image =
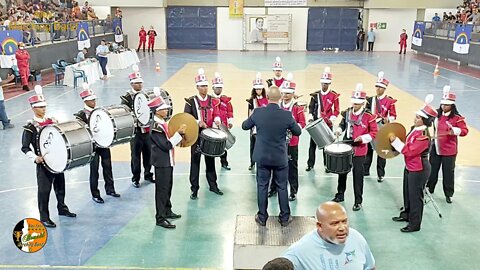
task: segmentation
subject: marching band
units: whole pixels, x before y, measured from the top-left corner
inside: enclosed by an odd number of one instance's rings
[[[121,98],[121,104],[103,107],[96,107],[96,94],[86,83],[80,95],[85,107],[75,114],[76,120],[59,124],[55,119],[46,117],[47,104],[40,85],[35,87],[35,94],[28,99],[35,117],[25,125],[22,137],[22,152],[36,164],[40,220],[48,227],[57,227],[50,217],[48,206],[51,187],[55,191],[59,216],[77,217],[65,204],[65,180],[64,171],[90,164],[90,189],[94,202],[105,203],[98,188],[99,166],[101,161],[106,194],[115,197],[120,197],[114,187],[110,147],[129,142],[131,151],[132,186],[140,188],[142,160],[144,171],[144,180],[155,183],[156,225],[169,229],[177,227],[169,221],[182,217],[172,211],[171,197],[173,185],[173,169],[175,165],[175,147],[191,147],[190,178],[191,189],[190,200],[198,200],[200,163],[202,155],[205,160],[206,176],[210,191],[218,195],[225,194],[219,187],[214,158],[219,157],[223,169],[231,170],[227,158],[227,151],[235,142],[235,138],[229,131],[233,126],[234,113],[231,98],[223,93],[224,81],[217,71],[212,82],[213,95],[208,93],[209,83],[203,69],[199,69],[195,79],[197,94],[185,99],[184,113],[172,116],[173,104],[168,92],[157,87],[146,91],[137,65],[128,76],[131,88]],[[438,171],[442,166],[443,176],[443,187],[446,200],[450,204],[454,191],[454,178],[455,160],[458,149],[458,136],[465,136],[469,133],[465,120],[459,113],[455,105],[456,95],[446,85],[439,110],[430,105],[432,97],[428,97],[423,108],[417,112],[413,127],[406,137],[395,131],[391,123],[396,120],[397,114],[395,106],[396,100],[385,94],[389,82],[382,71],[378,73],[375,96],[368,97],[362,85],[358,84],[351,97],[352,106],[340,113],[339,94],[329,88],[333,77],[330,68],[326,67],[320,79],[321,89],[310,94],[310,102],[307,109],[295,94],[296,86],[292,74],[282,78],[283,64],[278,56],[273,65],[274,77],[265,81],[267,85],[279,87],[282,97],[278,107],[290,112],[296,124],[311,134],[306,171],[311,171],[315,164],[316,149],[323,149],[325,173],[338,174],[337,192],[332,201],[343,203],[348,173],[353,172],[354,211],[362,210],[364,176],[368,176],[375,150],[377,154],[377,181],[382,182],[385,177],[386,160],[401,153],[405,157],[404,184],[404,209],[393,221],[407,221],[408,225],[400,230],[407,233],[420,230],[423,208],[423,200],[425,185],[432,194],[438,181]],[[289,201],[296,201],[299,188],[298,177],[299,138],[289,131],[286,135],[288,165]],[[250,96],[247,100],[249,118],[257,108],[267,107],[266,87],[260,73],[256,74]],[[256,126],[250,127],[250,171],[256,167],[252,155],[259,143],[256,139]],[[276,182],[272,176],[268,198],[276,193]],[[338,129],[333,128],[339,114],[342,117]],[[428,126],[433,126],[434,135],[430,136]],[[308,109],[308,124],[304,115]],[[343,141],[336,140],[343,134]]]

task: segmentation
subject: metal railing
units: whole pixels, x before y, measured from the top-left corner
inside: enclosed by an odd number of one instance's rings
[[[89,34],[91,37],[105,34],[114,33],[113,26],[113,22],[109,20],[90,20],[86,21],[59,22],[45,23],[33,23],[11,24],[7,27],[1,27],[0,31],[9,30],[19,30],[23,31],[23,42],[27,45],[32,45],[50,42],[51,43],[68,40],[76,39],[77,35],[76,31],[79,22],[87,22],[89,30]]]
[[[456,26],[461,24],[448,22],[438,21],[425,21],[425,28],[424,35],[439,38],[444,38],[448,40],[455,40],[455,32]],[[475,43],[480,43],[480,24],[474,24],[470,42]]]

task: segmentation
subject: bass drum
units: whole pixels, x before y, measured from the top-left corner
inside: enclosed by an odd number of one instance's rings
[[[351,171],[353,164],[353,146],[343,143],[335,143],[327,146],[324,149],[326,161],[326,167],[329,172],[337,174],[345,174]]]
[[[46,126],[41,129],[38,139],[39,150],[44,160],[44,165],[51,173],[60,173],[90,163],[94,155],[94,142],[91,134],[82,121],[75,120],[63,123]]]
[[[153,90],[146,90],[138,93],[134,96],[134,114],[137,119],[139,125],[144,126],[148,126],[152,117],[151,111],[148,106],[148,102],[156,97]],[[170,105],[171,107],[168,111],[167,117],[164,119],[167,121],[172,117],[173,109],[173,103],[171,98],[169,94],[166,90],[160,89],[160,96],[163,98],[167,105]]]
[[[89,127],[96,145],[101,148],[105,148],[124,143],[129,142],[135,133],[136,124],[136,120],[129,108],[125,105],[113,105],[115,106],[101,107],[93,110],[90,116],[89,123]]]

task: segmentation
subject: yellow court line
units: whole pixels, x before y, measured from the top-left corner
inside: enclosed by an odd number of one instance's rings
[[[114,269],[137,270],[154,270],[152,269],[159,270],[220,270],[216,268],[181,268],[159,267],[137,267],[115,266],[61,266],[39,265],[0,265],[0,269],[30,269],[28,268],[35,269]]]

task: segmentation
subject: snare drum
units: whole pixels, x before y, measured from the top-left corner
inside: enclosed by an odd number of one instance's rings
[[[353,150],[352,146],[344,143],[335,143],[327,146],[324,149],[326,161],[326,167],[328,171],[333,173],[340,174],[345,174],[351,171],[353,164]]]
[[[119,144],[129,142],[134,135],[136,124],[136,120],[129,108],[125,105],[115,105],[111,106],[98,108],[92,111],[89,121],[89,127],[96,145],[102,148],[107,148]]]
[[[39,141],[40,153],[43,157],[44,161],[44,165],[51,173],[60,173],[90,163],[94,155],[94,144],[92,136],[90,132],[82,121],[75,120],[63,123],[46,126],[42,128],[39,134]]]
[[[321,149],[328,145],[332,144],[335,140],[335,137],[332,131],[325,122],[323,118],[320,118],[308,124],[305,128],[319,149]]]
[[[226,147],[227,135],[222,130],[210,128],[202,130],[199,137],[199,142],[198,146],[201,153],[207,156],[216,157],[222,156],[225,152]]]
[[[134,114],[138,121],[138,124],[142,126],[146,126],[150,124],[151,116],[151,111],[148,105],[149,101],[156,97],[153,90],[147,90],[137,93],[134,97]],[[167,122],[171,118],[173,110],[173,105],[172,101],[168,92],[160,88],[160,95],[164,100],[166,104],[171,106],[168,111],[167,117],[165,119]]]

